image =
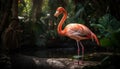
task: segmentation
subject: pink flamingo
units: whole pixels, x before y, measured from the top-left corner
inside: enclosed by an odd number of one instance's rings
[[[82,49],[82,62],[80,63],[83,63],[84,51],[84,47],[80,41],[86,39],[91,39],[96,41],[99,46],[99,42],[95,34],[88,28],[84,25],[82,24],[72,23],[67,25],[64,29],[65,30],[62,30],[62,26],[67,17],[67,13],[65,9],[62,7],[58,7],[55,14],[53,15],[57,17],[61,14],[63,14],[63,16],[58,25],[58,29],[57,27],[58,34],[63,35],[61,36],[66,36],[72,39],[76,40],[78,49],[77,52],[78,56],[80,55],[79,51],[80,53],[79,42]],[[78,59],[78,63],[79,65],[79,61]]]

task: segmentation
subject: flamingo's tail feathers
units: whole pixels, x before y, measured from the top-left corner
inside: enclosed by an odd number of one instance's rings
[[[95,40],[98,45],[100,45],[99,41],[97,37],[93,32],[91,36],[92,36],[92,41]]]

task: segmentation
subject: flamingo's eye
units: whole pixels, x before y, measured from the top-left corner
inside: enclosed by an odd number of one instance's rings
[[[61,10],[58,11],[61,15],[62,11]]]

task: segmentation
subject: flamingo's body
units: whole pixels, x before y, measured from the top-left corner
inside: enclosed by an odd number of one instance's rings
[[[79,50],[80,52],[79,46],[79,42],[81,43],[80,44],[82,48],[82,60],[83,58],[84,52],[84,48],[81,42],[80,41],[80,40],[89,39],[90,39],[94,40],[94,38],[97,43],[99,46],[99,42],[95,34],[88,28],[84,25],[82,24],[72,23],[67,25],[64,29],[65,30],[62,30],[62,26],[65,20],[66,20],[67,14],[66,10],[62,7],[58,7],[55,14],[53,15],[57,17],[59,16],[59,15],[63,13],[63,16],[59,24],[57,29],[58,33],[59,34],[63,36],[67,36],[71,38],[72,39],[76,40],[78,48],[78,57],[79,55]]]

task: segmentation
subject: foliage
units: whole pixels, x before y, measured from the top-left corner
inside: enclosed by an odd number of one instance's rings
[[[113,17],[109,11],[109,2],[106,1],[108,0],[103,1],[89,0],[83,1],[74,0],[76,1],[68,0],[70,1],[53,0],[44,0],[42,6],[41,14],[40,15],[41,17],[34,23],[32,23],[32,18],[30,18],[32,11],[32,5],[31,0],[22,0],[25,2],[20,3],[19,6],[19,15],[22,16],[28,15],[24,18],[27,18],[23,21],[25,24],[28,19],[30,21],[30,26],[29,26],[33,32],[33,33],[35,36],[35,44],[39,46],[45,46],[48,41],[57,40],[66,41],[67,38],[64,38],[58,35],[56,30],[58,23],[60,19],[60,17],[57,22],[53,16],[53,15],[55,11],[58,6],[63,6],[68,12],[68,16],[66,21],[63,26],[63,27],[67,25],[69,23],[73,22],[82,23],[88,26],[94,32],[95,32],[100,40],[102,46],[106,47],[110,46],[114,46],[114,45],[118,47],[119,45],[119,41],[120,39],[117,38],[119,37],[118,35],[120,32],[120,22],[114,17]],[[80,2],[76,4],[77,1]]]
[[[30,13],[32,4],[31,5],[31,0],[21,0],[21,1],[18,5],[19,9],[18,7],[19,13],[18,15],[21,16],[28,16],[32,13]]]
[[[48,0],[44,0],[42,8],[43,12],[46,12],[44,13],[48,12],[49,7],[48,6]]]
[[[100,33],[99,35],[100,37],[100,41],[102,46],[112,46],[117,47],[115,46],[119,47],[119,44],[120,40],[119,42],[118,37],[115,37],[119,34],[117,33],[120,33],[120,27],[119,29],[120,25],[120,22],[116,20],[113,16],[109,14],[105,14],[105,15],[100,18],[99,18],[98,22],[100,23],[98,24],[92,23],[91,26],[93,26],[99,29]]]

